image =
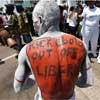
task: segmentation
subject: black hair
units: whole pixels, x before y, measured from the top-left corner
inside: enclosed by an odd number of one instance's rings
[[[74,10],[74,6],[72,6],[71,8],[70,6],[70,11],[73,11]]]
[[[22,5],[16,5],[16,9],[18,13],[20,13],[24,11],[24,9]]]
[[[14,6],[13,4],[7,4],[9,5],[5,5],[6,9],[6,13],[9,15],[13,14]]]

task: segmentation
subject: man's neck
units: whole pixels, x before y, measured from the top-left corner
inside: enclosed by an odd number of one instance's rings
[[[46,31],[52,31],[50,32],[59,31],[59,26],[53,26],[49,27],[50,28]]]
[[[93,6],[89,6],[90,9],[94,9],[95,8],[94,4]]]

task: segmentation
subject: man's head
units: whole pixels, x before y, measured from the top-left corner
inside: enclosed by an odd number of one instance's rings
[[[95,0],[89,0],[91,1],[87,1],[87,5],[88,5],[90,9],[93,9],[95,4]]]
[[[39,36],[40,35],[46,32],[50,27],[55,26],[55,29],[59,24],[60,13],[59,8],[54,0],[40,0],[36,6],[35,7],[33,11],[33,23],[35,31],[39,32]]]

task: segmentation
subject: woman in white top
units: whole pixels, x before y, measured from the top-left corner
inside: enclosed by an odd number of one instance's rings
[[[77,10],[73,7],[73,9],[71,6],[72,11],[69,12],[69,17],[68,15],[69,23],[69,30],[70,34],[71,34],[75,35],[76,31],[77,22],[78,16]]]

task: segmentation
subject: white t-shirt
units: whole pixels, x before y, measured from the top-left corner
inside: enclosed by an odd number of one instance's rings
[[[75,27],[77,24],[77,13],[74,13],[73,17],[72,15],[70,19],[69,17],[69,26]]]
[[[68,13],[66,9],[64,9],[63,12],[63,16],[66,16],[67,18]]]
[[[83,11],[82,15],[84,18],[85,23],[84,24],[89,27],[89,26],[92,27],[98,27],[100,19],[100,8],[96,7],[95,7],[92,9],[88,8],[90,7],[85,7]]]

